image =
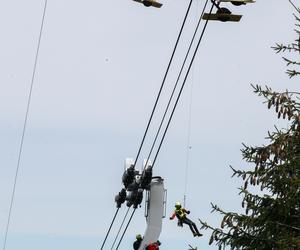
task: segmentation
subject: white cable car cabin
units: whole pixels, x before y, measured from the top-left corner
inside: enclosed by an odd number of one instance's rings
[[[165,217],[166,211],[166,191],[164,187],[164,180],[160,177],[153,177],[151,182],[149,191],[146,191],[145,214],[147,225],[139,250],[145,250],[146,246],[157,241],[158,240],[162,230],[162,221]],[[150,160],[147,164],[147,168],[149,165],[151,166]],[[144,165],[146,163],[144,159]]]
[[[146,246],[157,241],[158,240],[162,230],[162,221],[165,216],[166,208],[166,201],[165,199],[166,195],[166,191],[164,188],[164,183],[162,177],[154,177],[150,185],[150,189],[146,195],[146,202],[145,213],[147,225],[139,250],[145,250]]]

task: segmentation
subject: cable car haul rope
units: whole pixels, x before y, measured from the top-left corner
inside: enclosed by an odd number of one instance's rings
[[[152,120],[154,114],[163,88],[168,74],[169,70],[175,54],[182,32],[184,27],[192,4],[192,0],[190,0],[185,16],[178,35],[176,42],[174,47],[164,76],[162,82],[157,96],[148,122],[140,145],[134,163],[133,168],[134,168],[138,159],[142,148]],[[101,250],[104,246],[107,239],[107,237],[108,236],[106,236],[102,244]],[[110,230],[109,228],[107,235],[109,234]],[[125,219],[127,215],[126,213],[125,217]],[[113,221],[112,224],[114,223]],[[126,230],[124,233],[125,234]]]
[[[226,7],[220,7],[221,2],[230,2],[236,6],[256,2],[253,0],[219,0],[221,1],[211,0],[212,4],[209,12],[205,12],[209,0],[205,2],[202,12],[201,17],[198,22],[178,75],[177,79],[175,83],[167,105],[150,149],[150,151],[142,169],[142,174],[135,170],[136,165],[156,109],[175,53],[188,15],[191,7],[192,0],[190,0],[181,28],[170,59],[160,88],[144,134],[136,157],[132,164],[124,171],[123,180],[125,196],[120,195],[122,191],[116,196],[116,200],[118,208],[127,200],[127,206],[129,207],[133,205],[134,209],[120,239],[116,249],[120,246],[124,236],[137,208],[143,200],[142,192],[148,188],[145,186],[141,187],[141,184],[144,180],[146,170],[151,172],[146,182],[147,182],[149,186],[152,176],[152,170],[155,164],[177,106],[188,77],[196,55],[204,36],[207,26],[209,20],[216,20],[224,22],[230,21],[235,22],[240,21],[242,15],[233,15]],[[178,86],[179,81],[183,70],[185,66],[200,25],[201,19],[205,21],[197,44],[190,61],[184,78],[180,87],[172,109],[170,112],[167,122],[159,143],[152,163],[150,162],[150,158],[166,118],[169,111],[170,105]],[[132,0],[143,4],[147,7],[151,6],[160,8],[163,5],[154,0]],[[197,231],[195,234],[196,227],[192,221],[188,220],[187,221],[178,219],[180,223],[187,223],[190,227],[194,235],[202,235]],[[181,207],[181,204],[179,210],[185,216],[188,211]],[[214,7],[218,10],[214,15],[212,12]],[[184,204],[186,197],[186,185],[185,183]],[[135,186],[133,189],[127,189],[130,185]],[[122,222],[122,225],[127,217],[127,212]],[[102,245],[103,247],[107,238],[107,236]],[[140,249],[145,249],[143,245]],[[124,182],[125,179],[128,183]]]

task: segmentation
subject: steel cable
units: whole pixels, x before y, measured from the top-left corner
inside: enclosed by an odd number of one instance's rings
[[[16,190],[19,171],[21,159],[23,148],[25,134],[27,126],[28,118],[30,107],[33,89],[36,72],[37,65],[40,47],[43,30],[45,17],[46,13],[47,5],[48,0],[45,0],[44,5],[42,18],[39,35],[37,47],[35,57],[32,75],[29,93],[27,104],[22,133],[19,150],[17,164],[14,180],[13,186],[10,203],[8,217],[5,232],[5,234],[3,246],[3,250],[5,250],[7,242],[7,238],[10,224],[15,194]]]
[[[118,249],[120,245],[127,230],[129,225],[130,224],[134,214],[136,210],[137,209],[134,209],[126,226],[125,230],[124,230],[122,235],[117,246],[116,250]]]
[[[118,237],[119,237],[120,232],[122,228],[127,217],[128,213],[130,209],[130,207],[128,207],[127,211],[120,226],[117,234],[112,245],[111,250],[112,250],[115,245],[116,242]]]
[[[193,0],[190,0],[184,19],[180,29],[179,34],[176,41],[174,48],[165,73],[163,80],[161,85],[153,108],[145,131],[143,136],[142,141],[139,148],[134,162],[134,166],[135,166],[138,159],[143,145],[150,126],[153,116],[159,100],[162,90],[164,85],[172,62],[178,45],[182,32],[186,22],[187,17],[189,13],[191,6]],[[105,244],[106,238],[105,241],[104,240],[103,245]],[[124,217],[123,221],[125,219]]]
[[[101,250],[102,250],[104,246],[106,241],[111,229],[117,215],[119,211],[119,208],[117,208],[117,209],[111,223],[106,235],[101,247]]]
[[[199,40],[192,58],[190,63],[186,74],[182,85],[178,95],[174,106],[170,117],[165,130],[158,149],[154,159],[152,167],[155,163],[159,152],[161,147],[167,131],[169,127],[171,121],[176,108],[183,89],[185,85],[189,72],[193,63],[200,44],[201,44],[201,42],[207,26],[208,20],[206,20],[205,24],[201,33]],[[121,239],[120,239],[118,244],[116,250],[118,249],[121,243],[129,225],[130,224],[136,209],[134,209],[133,213],[132,213],[130,218],[122,235]],[[210,15],[214,7],[214,5],[212,5],[212,6],[209,13]]]

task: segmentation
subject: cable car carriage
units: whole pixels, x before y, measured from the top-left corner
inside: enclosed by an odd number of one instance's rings
[[[249,3],[255,3],[255,0],[221,0],[216,3],[216,1],[212,1],[213,5],[217,7],[217,10],[215,14],[204,13],[202,17],[202,19],[207,20],[214,20],[224,22],[230,21],[231,22],[238,22],[241,20],[242,16],[243,15],[238,15],[232,14],[230,10],[224,7],[221,7],[219,6],[221,2],[230,2],[234,5],[238,6],[243,5]]]
[[[147,7],[153,6],[151,7],[154,7],[159,8],[163,5],[155,0],[134,0],[132,1],[138,2],[142,4]]]

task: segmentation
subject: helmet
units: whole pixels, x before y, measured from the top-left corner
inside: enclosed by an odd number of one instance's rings
[[[175,208],[179,209],[180,207],[181,209],[181,203],[180,202],[176,202],[175,204]]]
[[[136,237],[137,240],[143,239],[142,238],[141,234],[137,234]]]

